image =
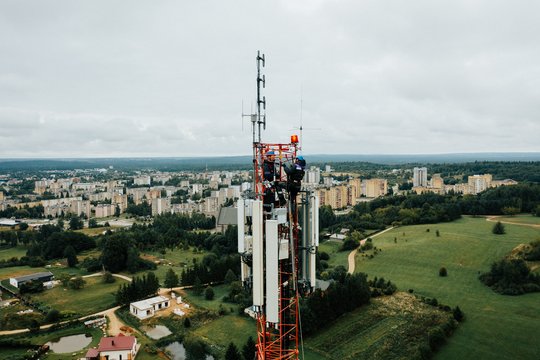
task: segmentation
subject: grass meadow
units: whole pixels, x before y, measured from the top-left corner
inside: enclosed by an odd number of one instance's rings
[[[534,225],[539,225],[540,227],[540,217],[536,216],[528,215],[518,215],[514,216],[503,216],[497,217],[493,220],[503,221],[501,222],[508,222],[525,224]]]
[[[113,306],[115,301],[115,294],[119,286],[126,281],[115,277],[116,282],[108,284],[102,283],[102,279],[99,275],[95,277],[85,278],[86,284],[81,290],[65,289],[61,284],[50,290],[47,290],[37,295],[33,295],[32,298],[60,311],[65,311],[72,312],[80,316],[91,314],[107,309]]]
[[[329,270],[339,265],[341,265],[348,269],[348,261],[347,259],[350,251],[339,251],[342,245],[342,241],[328,240],[321,243],[318,249],[319,252],[325,252],[330,255],[330,259],[328,260]]]
[[[14,257],[19,258],[25,256],[27,251],[27,247],[25,246],[18,246],[9,248],[1,249],[0,252],[0,260],[7,260]]]
[[[529,294],[515,297],[499,295],[478,281],[478,274],[489,270],[491,263],[504,257],[516,246],[522,243],[528,243],[540,237],[540,229],[524,226],[506,224],[506,235],[494,235],[491,231],[494,223],[488,222],[483,218],[466,217],[451,223],[410,226],[394,229],[374,239],[374,245],[383,250],[372,259],[358,255],[356,259],[356,271],[367,273],[370,278],[376,276],[391,280],[402,290],[414,289],[415,293],[424,296],[437,298],[439,302],[453,307],[457,305],[465,312],[466,319],[444,347],[436,354],[436,359],[540,359],[538,339],[540,332],[540,293]],[[439,277],[438,272],[443,265],[448,271],[448,277]],[[436,230],[440,231],[440,236],[436,237]]]

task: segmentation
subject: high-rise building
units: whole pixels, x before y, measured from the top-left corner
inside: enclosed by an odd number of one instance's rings
[[[442,189],[444,186],[444,181],[440,174],[435,174],[432,176],[431,183],[431,187],[435,189]]]
[[[388,191],[388,184],[386,179],[364,179],[361,186],[363,195],[369,198],[374,198],[386,195]]]
[[[320,173],[320,168],[312,166],[306,173],[304,178],[304,182],[308,184],[315,185],[319,184],[320,182],[320,177],[321,171]]]
[[[413,170],[413,187],[427,187],[428,183],[427,178],[427,168],[425,167],[420,167],[422,168],[415,167]]]
[[[468,184],[470,188],[471,193],[473,194],[477,194],[485,190],[490,187],[491,187],[492,179],[492,175],[490,174],[486,174],[482,175],[473,175],[468,177]]]

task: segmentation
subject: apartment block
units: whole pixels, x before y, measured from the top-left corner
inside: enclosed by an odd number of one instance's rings
[[[169,199],[165,198],[154,198],[156,199],[152,199],[152,205],[151,203],[152,210],[152,214],[153,216],[160,215],[164,213],[167,213],[171,211],[171,208]]]
[[[95,212],[95,217],[98,218],[102,218],[107,217],[114,216],[115,212],[116,206],[111,204],[99,204],[94,207]]]
[[[415,167],[413,170],[413,187],[427,187],[428,183],[427,178],[428,173],[427,172],[427,168],[425,167]]]
[[[379,179],[366,179],[362,180],[362,186],[361,184],[362,191],[362,195],[363,195],[369,198],[375,198],[386,195],[388,192],[388,184],[386,179]]]
[[[472,194],[476,194],[481,192],[491,187],[492,179],[492,175],[490,174],[485,174],[483,175],[473,175],[468,177],[468,184],[470,188],[470,190]]]

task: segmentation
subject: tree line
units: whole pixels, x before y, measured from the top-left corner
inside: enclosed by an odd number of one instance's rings
[[[423,224],[453,221],[464,215],[500,215],[526,212],[540,215],[540,184],[519,184],[510,186],[504,186],[489,189],[477,195],[448,194],[442,195],[431,193],[381,197],[369,202],[360,203],[354,206],[352,211],[345,215],[336,216],[329,206],[322,206],[319,211],[321,229],[328,228],[332,231],[338,230],[343,227],[353,230],[382,229],[390,225],[404,225]]]
[[[344,274],[333,281],[326,291],[316,290],[308,297],[302,299],[300,304],[302,317],[302,324],[303,330],[306,335],[311,334],[326,326],[343,314],[351,311],[361,306],[369,303],[371,294],[366,275],[361,272],[356,274]]]
[[[130,283],[124,284],[119,287],[116,294],[116,302],[120,305],[130,304],[129,303],[147,298],[153,295],[157,294],[159,287],[159,280],[153,272],[149,272],[141,277],[134,277]]]
[[[540,260],[540,241],[535,241],[528,246],[526,251],[521,258],[516,258],[512,259],[506,258],[493,263],[489,271],[480,275],[479,278],[485,285],[490,287],[496,292],[506,295],[519,295],[531,292],[540,292],[540,274],[536,274],[531,271],[526,261],[536,261]]]
[[[191,231],[196,229],[213,227],[215,219],[198,213],[190,215],[184,214],[165,214],[156,216],[152,224],[144,225],[135,224],[129,229],[125,229],[114,232],[108,232],[98,238],[98,245],[102,253],[100,258],[88,258],[80,265],[86,268],[89,272],[98,270],[102,267],[114,273],[126,270],[133,273],[143,270],[153,270],[157,266],[152,262],[141,258],[139,253],[149,251],[163,251],[180,247],[186,250],[191,246],[200,249],[211,251],[218,256],[234,253],[237,246],[236,241],[236,228],[230,228],[223,234],[212,234],[205,231],[199,232]],[[200,271],[201,280],[208,277]],[[208,271],[212,274],[217,271],[211,270]],[[218,263],[215,268],[221,269]],[[226,268],[223,274],[227,272]]]

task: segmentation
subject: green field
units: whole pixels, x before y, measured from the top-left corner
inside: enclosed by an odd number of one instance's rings
[[[157,265],[157,269],[153,271],[159,279],[162,284],[166,273],[171,267],[180,278],[180,276],[184,267],[189,266],[193,263],[193,259],[202,260],[203,257],[209,253],[205,252],[195,252],[193,248],[186,250],[179,248],[172,250],[167,250],[165,254],[158,252],[149,252],[141,253],[140,256],[145,259],[153,262],[158,261],[161,263]],[[138,276],[142,275],[148,271],[145,270],[134,275]],[[126,275],[131,277],[135,274],[123,273]]]
[[[116,282],[109,284],[102,283],[101,275],[96,277],[85,278],[87,284],[80,290],[65,289],[61,284],[50,290],[47,290],[37,295],[33,295],[32,299],[43,303],[60,311],[70,311],[82,316],[95,313],[106,309],[112,307],[115,301],[115,294],[119,286],[126,281],[116,278]]]
[[[204,294],[200,295],[196,295],[192,290],[182,290],[181,292],[183,299],[188,303],[192,304],[196,307],[205,308],[211,310],[218,310],[221,304],[228,310],[232,306],[235,310],[238,305],[229,303],[222,302],[222,298],[229,293],[229,285],[218,285],[212,287],[214,291],[214,300],[206,300]]]
[[[540,225],[540,217],[529,215],[519,215],[515,216],[503,216],[494,218],[493,220],[495,220],[503,222],[509,222],[525,224],[534,225]]]
[[[77,232],[82,233],[89,236],[97,236],[102,234],[108,230],[113,229],[113,227],[97,227],[95,228],[85,228],[77,230],[74,231]]]
[[[13,247],[5,249],[0,250],[0,260],[6,260],[14,257],[18,258],[22,257],[26,255],[27,247],[23,246],[15,246],[17,247]]]
[[[318,358],[335,360],[348,359],[410,359],[419,358],[419,347],[427,345],[426,335],[429,330],[448,322],[452,317],[451,313],[444,312],[435,307],[424,304],[408,293],[401,292],[393,295],[372,299],[370,305],[359,308],[341,317],[330,326],[322,329],[314,335],[306,339],[305,348],[310,351],[306,359],[313,360]]]
[[[411,226],[394,229],[374,239],[374,245],[383,250],[372,259],[356,256],[356,271],[367,273],[370,278],[377,276],[392,280],[400,290],[414,289],[415,293],[429,297],[436,297],[440,303],[447,304],[453,307],[457,305],[466,313],[466,320],[437,355],[437,359],[540,359],[540,347],[537,340],[540,333],[540,293],[513,297],[496,294],[478,280],[478,275],[488,270],[491,263],[504,257],[518,244],[531,242],[540,236],[540,230],[530,227],[515,225],[506,225],[506,235],[495,235],[490,232],[494,224],[482,218],[473,218],[467,217],[451,223]],[[448,268],[448,277],[438,277],[438,271],[441,266]],[[440,237],[435,236],[437,228],[440,232]]]
[[[255,339],[256,337],[256,324],[254,320],[246,316],[240,316],[232,314],[230,315],[220,316],[219,318],[208,323],[194,330],[193,333],[197,336],[212,344],[217,344],[224,351],[227,345],[232,341],[240,348],[245,344],[250,335]]]
[[[330,259],[328,260],[329,268],[333,268],[336,266],[341,265],[348,269],[348,261],[347,259],[350,251],[339,251],[342,245],[341,241],[328,240],[319,244],[318,251],[320,252],[322,251],[327,253],[330,255]]]

